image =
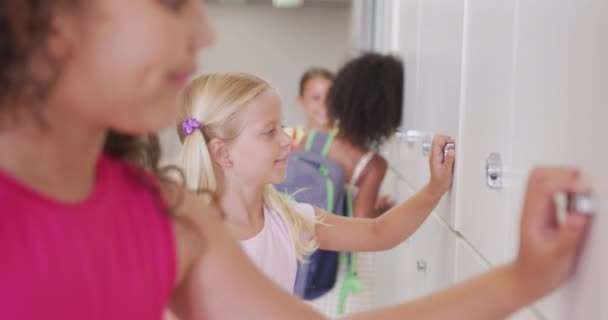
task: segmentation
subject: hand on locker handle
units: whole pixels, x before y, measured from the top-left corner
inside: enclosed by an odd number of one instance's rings
[[[535,299],[559,286],[574,271],[579,255],[578,254],[588,230],[590,220],[588,214],[574,211],[569,213],[563,222],[559,223],[557,211],[553,196],[559,192],[582,195],[589,194],[591,188],[580,177],[579,170],[572,168],[537,168],[530,174],[526,196],[524,203],[520,229],[520,244],[518,257],[515,263],[516,273],[526,288],[526,292],[531,294],[531,299]]]
[[[442,195],[450,189],[453,178],[453,171],[455,158],[454,141],[452,137],[444,135],[435,135],[432,143],[429,161],[429,165],[431,176],[429,184],[430,189],[437,193],[438,195]]]

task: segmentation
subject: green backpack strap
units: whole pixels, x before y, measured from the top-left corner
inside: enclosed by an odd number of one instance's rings
[[[326,158],[328,154],[332,144],[335,138],[335,134],[327,134],[327,137],[322,150],[321,151],[321,155]],[[317,130],[312,130],[308,133],[305,147],[305,151],[310,152],[318,132]]]
[[[340,255],[339,260],[340,264],[347,263],[348,267],[348,271],[343,281],[340,289],[338,310],[340,314],[344,314],[346,299],[351,293],[358,294],[362,292],[362,287],[355,269],[355,255],[351,252],[345,252]],[[319,172],[326,177],[327,189],[327,211],[332,213],[334,206],[334,197],[335,187],[329,176],[328,168],[324,167],[320,167]],[[332,144],[335,138],[335,134],[328,134],[320,154],[324,157],[327,157]],[[305,151],[310,152],[317,136],[317,130],[312,130],[308,133],[305,147]],[[346,199],[347,217],[353,217],[353,205],[352,196],[347,187],[346,190]]]
[[[333,181],[329,178],[329,171],[327,167],[323,166],[319,167],[319,172],[325,177],[326,183],[326,190],[327,194],[326,198],[327,202],[326,204],[326,208],[325,208],[327,212],[332,212],[334,207],[334,197],[335,189]]]
[[[335,137],[334,135],[328,134],[324,147],[321,154],[323,157],[327,157],[328,154],[331,146]]]
[[[312,145],[316,136],[317,132],[316,130],[312,130],[308,133],[307,137],[307,141],[305,147],[305,151],[310,151],[312,147]]]
[[[340,288],[338,310],[339,314],[343,314],[347,297],[352,293],[354,294],[358,294],[362,292],[362,286],[359,278],[355,269],[355,254],[352,252],[345,252],[340,257],[340,263],[348,263],[348,268],[347,273]],[[353,205],[352,196],[348,188],[346,188],[346,201],[347,213],[348,217],[353,218]]]

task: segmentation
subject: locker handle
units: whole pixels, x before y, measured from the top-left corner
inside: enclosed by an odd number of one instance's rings
[[[422,260],[418,260],[417,263],[417,271],[422,272],[426,272],[427,270],[427,265],[426,261]]]
[[[425,157],[429,156],[432,146],[432,136],[430,135],[425,135],[422,142],[422,153]]]
[[[568,207],[568,211],[573,212],[577,212],[589,215],[593,215],[596,211],[596,207],[595,202],[591,194],[568,194],[568,201],[567,205]]]
[[[400,141],[404,141],[411,144],[421,139],[421,138],[424,134],[423,132],[416,130],[408,130],[404,132],[400,129],[396,129],[398,130],[395,133],[395,135],[396,139]]]
[[[455,143],[447,143],[444,147],[444,151],[443,149],[444,155],[444,161],[447,156],[450,149],[455,149]]]
[[[432,145],[430,142],[423,142],[422,147],[422,152],[425,157],[429,155]]]
[[[491,153],[488,158],[486,162],[486,181],[489,188],[494,189],[501,189],[503,185],[503,180],[502,159],[500,153]]]
[[[420,131],[412,130],[407,130],[405,134],[405,138],[407,142],[411,143],[416,141],[419,140],[419,139],[422,134]]]

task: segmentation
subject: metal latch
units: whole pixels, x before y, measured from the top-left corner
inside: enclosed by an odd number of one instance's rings
[[[455,143],[447,143],[444,147],[444,161],[447,156],[450,149],[455,149]]]
[[[569,212],[576,212],[585,214],[589,215],[593,215],[596,211],[596,207],[595,202],[591,194],[568,194],[568,200],[567,207]]]
[[[425,135],[422,141],[422,153],[424,157],[429,156],[432,146],[432,136],[430,135]]]
[[[501,189],[503,185],[503,167],[501,155],[498,153],[491,153],[488,158],[486,164],[486,174],[487,178],[486,181],[488,186],[492,189]]]

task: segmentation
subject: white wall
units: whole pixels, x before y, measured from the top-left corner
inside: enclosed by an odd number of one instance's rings
[[[351,47],[350,16],[350,4],[346,2],[329,3],[311,2],[297,9],[276,9],[268,3],[252,3],[245,5],[232,5],[208,3],[208,12],[216,34],[216,44],[201,53],[199,60],[200,73],[209,72],[245,72],[255,74],[270,82],[280,93],[283,99],[285,125],[294,125],[304,122],[304,115],[295,103],[298,93],[298,84],[301,74],[310,66],[320,66],[335,70],[347,59]],[[172,127],[161,138],[166,159],[174,156],[178,150],[177,137]]]
[[[212,22],[216,29],[217,41],[215,45],[201,55],[200,63],[204,72],[215,71],[238,71],[252,73],[261,77],[268,81],[280,91],[284,101],[286,124],[291,125],[303,122],[303,114],[293,105],[297,95],[298,82],[303,71],[312,66],[322,66],[334,70],[342,64],[348,55],[350,35],[349,27],[350,7],[347,3],[310,3],[298,9],[277,9],[267,4],[229,5],[209,4],[209,14]]]

